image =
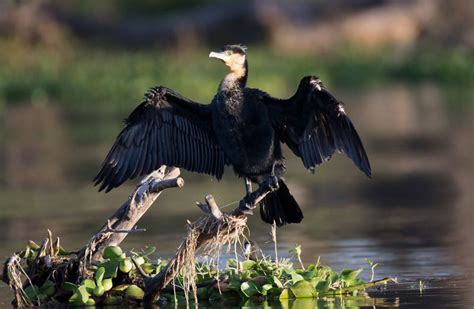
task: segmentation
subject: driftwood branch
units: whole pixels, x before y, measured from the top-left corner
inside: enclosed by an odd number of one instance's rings
[[[179,177],[181,171],[177,168],[168,168],[163,165],[160,169],[152,173],[142,180],[129,198],[107,221],[89,242],[87,246],[80,251],[78,257],[90,259],[89,263],[100,260],[103,250],[107,247],[113,245],[119,245],[130,232],[144,231],[135,227],[139,220],[148,210],[159,196],[163,190],[175,187],[179,188],[184,186],[184,180]]]

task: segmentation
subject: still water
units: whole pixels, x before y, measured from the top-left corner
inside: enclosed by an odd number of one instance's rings
[[[302,224],[288,226],[278,229],[278,255],[285,256],[296,243],[303,246],[303,262],[314,263],[319,256],[322,263],[337,270],[362,267],[366,269],[362,277],[370,280],[370,269],[365,258],[377,261],[376,278],[396,277],[400,283],[385,290],[371,291],[371,299],[300,300],[284,304],[271,304],[296,308],[331,307],[355,308],[362,307],[450,307],[469,308],[473,306],[474,244],[472,194],[473,143],[472,108],[453,109],[448,97],[436,87],[425,85],[414,88],[397,85],[356,92],[339,91],[341,97],[350,103],[346,107],[361,135],[372,163],[373,179],[368,180],[343,156],[337,155],[313,175],[305,171],[300,161],[287,151],[288,169],[286,180],[291,190],[302,206],[305,216]],[[62,110],[52,104],[6,107],[0,115],[0,259],[21,248],[30,238],[39,242],[46,236],[47,227],[60,237],[67,250],[81,247],[127,197],[133,188],[134,181],[108,194],[98,193],[90,182],[128,111],[96,114],[86,111]],[[185,188],[166,191],[139,224],[147,232],[130,235],[122,246],[129,249],[155,245],[160,256],[170,256],[183,237],[186,219],[193,220],[201,215],[193,203],[211,192],[226,210],[236,206],[230,204],[240,199],[244,191],[243,183],[228,170],[220,183],[205,176],[184,172]],[[262,223],[257,213],[249,220],[251,236],[269,256],[274,254],[269,226]],[[11,295],[7,286],[0,282],[0,307],[9,306]],[[231,306],[254,306],[235,303]],[[425,286],[420,292],[420,280]]]

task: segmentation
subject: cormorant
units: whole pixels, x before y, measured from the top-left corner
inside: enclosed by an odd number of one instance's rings
[[[231,165],[237,175],[244,178],[247,192],[242,208],[252,208],[250,202],[256,198],[251,191],[251,182],[256,183],[268,193],[262,201],[260,211],[263,221],[280,226],[290,223],[299,223],[303,218],[302,211],[281,178],[285,170],[285,163],[280,144],[285,143],[302,161],[305,168],[313,172],[315,167],[329,159],[335,151],[345,153],[369,178],[372,171],[362,143],[352,123],[346,114],[342,104],[326,90],[319,78],[312,76],[303,77],[295,94],[288,99],[277,99],[260,90],[246,87],[248,68],[246,48],[239,45],[227,45],[219,52],[211,52],[208,57],[220,59],[230,70],[221,82],[211,104],[205,105],[190,100],[163,86],[153,88],[146,93],[143,102],[125,119],[125,125],[104,161],[100,171],[94,179],[96,185],[101,184],[99,191],[104,189],[108,192],[129,179],[149,173],[163,165],[179,167],[191,171],[209,174],[221,180],[225,165]]]

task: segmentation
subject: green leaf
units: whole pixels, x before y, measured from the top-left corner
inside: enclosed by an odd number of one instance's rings
[[[68,282],[63,282],[61,286],[62,289],[66,291],[73,292],[73,293],[77,290],[78,286],[78,285]]]
[[[340,276],[342,280],[347,281],[354,280],[363,270],[363,268],[356,269],[358,270],[345,269],[341,272],[341,276]]]
[[[137,299],[139,300],[143,299],[144,295],[144,291],[139,287],[135,285],[131,285],[127,288],[126,292],[126,296],[129,298]]]
[[[292,297],[292,293],[291,290],[286,288],[287,289],[283,289],[279,297],[279,301],[288,299]]]
[[[121,256],[123,253],[121,248],[117,246],[109,246],[105,248],[102,255],[104,259],[115,259],[121,257]]]
[[[300,281],[304,280],[303,276],[300,275],[295,272],[292,272],[291,275],[291,280],[293,284],[295,284]]]
[[[96,286],[95,282],[91,279],[86,279],[82,282],[81,286],[84,286],[86,289],[88,293],[92,294]]]
[[[299,281],[294,285],[291,288],[292,293],[294,294],[296,298],[311,298],[316,296],[316,292],[312,284],[309,282],[302,280],[303,281]]]
[[[250,297],[259,293],[258,286],[254,283],[249,281],[247,282],[243,282],[241,285],[241,290],[242,292],[245,296]]]
[[[339,281],[339,276],[335,271],[331,270],[329,270],[329,282],[330,284],[336,282],[338,279]]]
[[[314,277],[309,280],[308,281],[312,284],[315,289],[317,285],[321,280],[322,279],[318,277]]]
[[[272,289],[272,284],[264,284],[261,288],[261,294],[265,296],[267,295],[268,291]]]
[[[273,283],[277,286],[275,287],[282,288],[283,288],[283,285],[279,279],[275,276],[273,276]]]
[[[157,271],[157,266],[156,268],[153,264],[145,262],[141,266],[140,264],[141,268],[146,272],[144,273],[150,274],[154,272],[156,269]]]
[[[329,290],[331,282],[327,280],[323,281],[321,281],[317,283],[316,287],[316,291],[319,293],[323,294],[327,292]]]
[[[245,271],[254,269],[254,267],[256,264],[256,262],[252,260],[247,260],[242,262],[242,270]]]
[[[51,296],[54,294],[55,290],[55,285],[52,281],[48,280],[47,279],[41,287],[40,286],[39,293],[43,294],[47,297]]]
[[[112,289],[113,291],[122,292],[126,290],[127,290],[127,288],[131,285],[127,284],[124,284],[117,286]]]
[[[308,268],[308,269],[299,273],[305,280],[309,280],[315,277],[318,273],[318,272],[315,268],[311,269]]]
[[[90,295],[87,291],[86,286],[82,285],[78,287],[76,291],[71,297],[69,300],[70,303],[77,304],[86,304],[87,300],[89,299]]]
[[[36,301],[38,297],[39,292],[39,288],[35,285],[31,285],[24,289],[25,293],[30,300],[32,301]]]
[[[105,268],[103,267],[99,267],[95,273],[95,280],[97,285],[102,285],[102,281],[104,277],[105,273]]]
[[[229,289],[237,292],[241,291],[241,281],[235,278],[231,278],[229,281]]]
[[[152,246],[147,246],[140,255],[140,256],[144,257],[148,256],[152,254],[156,251],[156,247]]]
[[[237,266],[237,260],[232,258],[230,259],[228,259],[226,265],[227,263],[227,268],[236,268]]]
[[[112,279],[110,278],[105,278],[107,279],[103,279],[101,283],[102,286],[106,292],[112,289],[113,285]]]
[[[114,278],[118,275],[117,274],[119,263],[119,261],[115,260],[110,260],[101,264],[100,267],[102,267],[105,269],[104,278]]]
[[[302,251],[301,246],[302,245],[296,245],[293,249],[289,250],[289,252],[294,254],[297,259],[300,255],[301,256]]]

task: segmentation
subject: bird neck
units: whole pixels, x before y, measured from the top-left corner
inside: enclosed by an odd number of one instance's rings
[[[223,91],[227,92],[231,91],[231,92],[245,88],[247,80],[248,72],[248,68],[247,61],[246,61],[244,66],[239,68],[233,69],[225,76],[220,85],[220,90]]]

